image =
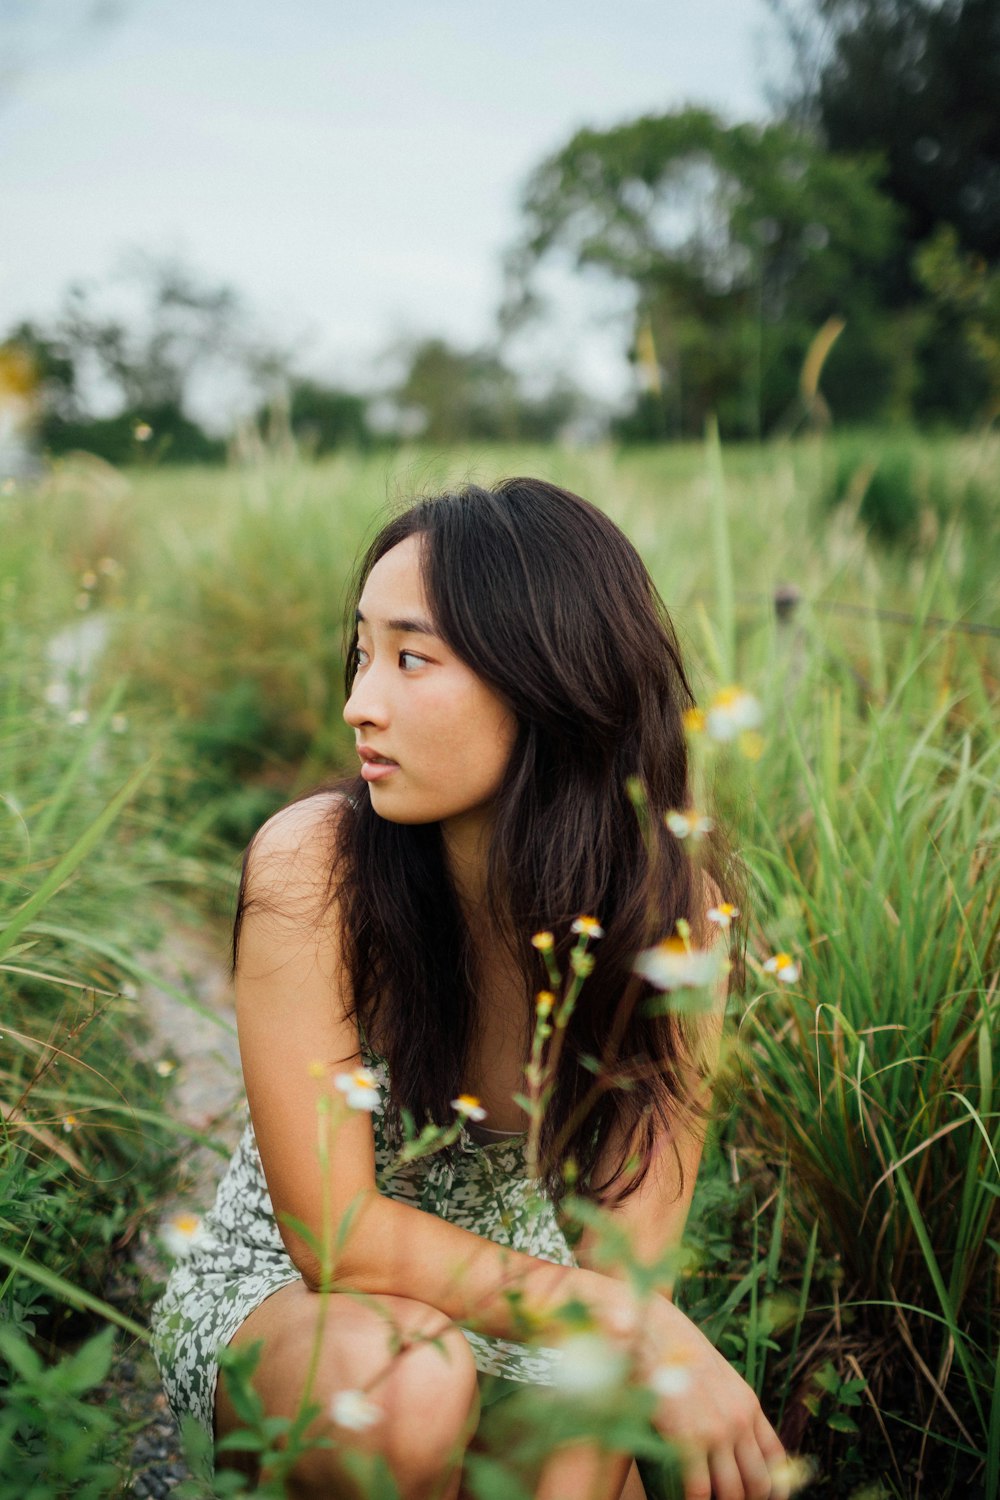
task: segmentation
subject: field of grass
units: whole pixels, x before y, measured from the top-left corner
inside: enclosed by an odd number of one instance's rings
[[[752,898],[747,989],[735,1007],[718,1113],[691,1220],[691,1258],[678,1297],[743,1372],[794,1448],[812,1457],[822,1497],[1000,1496],[1000,1085],[997,849],[1000,769],[1000,441],[870,434],[768,447],[420,452],[226,470],[112,470],[85,457],[64,461],[38,490],[0,495],[0,1096],[4,1121],[0,1159],[0,1495],[114,1494],[125,1483],[120,1431],[85,1401],[111,1355],[109,1327],[138,1340],[155,1286],[118,1296],[183,1149],[165,1106],[167,1082],[122,1044],[143,1027],[140,999],[168,913],[182,910],[221,932],[232,901],[236,851],[272,808],[351,762],[352,737],[341,721],[341,594],[353,556],[388,504],[456,482],[533,472],[602,504],[639,546],[675,618],[701,697],[736,681],[760,698],[765,720],[760,758],[713,757],[714,800],[746,858]],[[794,957],[798,979],[780,984],[762,966],[779,949]]]

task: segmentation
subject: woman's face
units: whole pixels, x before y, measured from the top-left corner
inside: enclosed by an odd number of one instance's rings
[[[425,594],[420,563],[422,538],[414,534],[391,549],[372,567],[359,603],[357,671],[343,717],[353,728],[374,811],[390,821],[409,824],[441,822],[446,831],[485,824],[507,766],[516,736],[516,718],[490,687],[453,653],[438,634]]]

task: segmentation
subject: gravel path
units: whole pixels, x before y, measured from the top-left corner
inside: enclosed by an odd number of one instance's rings
[[[137,1051],[152,1063],[176,1064],[167,1105],[175,1118],[217,1140],[230,1151],[235,1145],[242,1127],[243,1087],[235,1032],[192,1010],[166,991],[150,987],[141,994],[151,1034]],[[98,1394],[102,1401],[115,1404],[136,1432],[124,1495],[139,1500],[163,1500],[189,1472],[183,1459],[178,1431],[167,1405],[150,1352],[134,1343],[117,1357],[108,1381]],[[172,926],[163,948],[143,961],[167,983],[196,999],[213,1015],[233,1025],[233,1008],[223,937],[215,941],[203,931]],[[164,1218],[181,1211],[202,1212],[212,1203],[216,1184],[225,1167],[225,1158],[205,1147],[196,1147],[184,1158],[174,1199],[164,1206]],[[165,1279],[169,1266],[158,1247],[151,1224],[135,1257],[143,1280],[158,1283]],[[108,1289],[109,1301],[141,1306],[144,1300],[142,1283],[126,1280]]]

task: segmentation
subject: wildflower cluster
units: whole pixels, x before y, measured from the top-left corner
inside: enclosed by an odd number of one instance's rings
[[[582,984],[593,970],[594,960],[588,946],[604,937],[604,928],[595,916],[581,914],[571,923],[570,932],[576,939],[568,954],[569,980],[565,983],[556,960],[556,944],[554,934],[548,929],[535,933],[529,941],[544,960],[549,987],[538,992],[535,1002],[536,1019],[529,1062],[524,1070],[528,1093],[519,1100],[530,1116],[526,1153],[530,1172],[536,1174],[541,1126],[553,1090],[566,1030],[574,1010]]]

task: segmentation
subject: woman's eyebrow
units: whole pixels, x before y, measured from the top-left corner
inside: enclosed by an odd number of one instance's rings
[[[422,634],[440,638],[438,633],[430,622],[419,618],[393,618],[382,622],[384,628],[400,633],[409,633]],[[355,615],[357,624],[369,623],[361,611],[357,608]]]

